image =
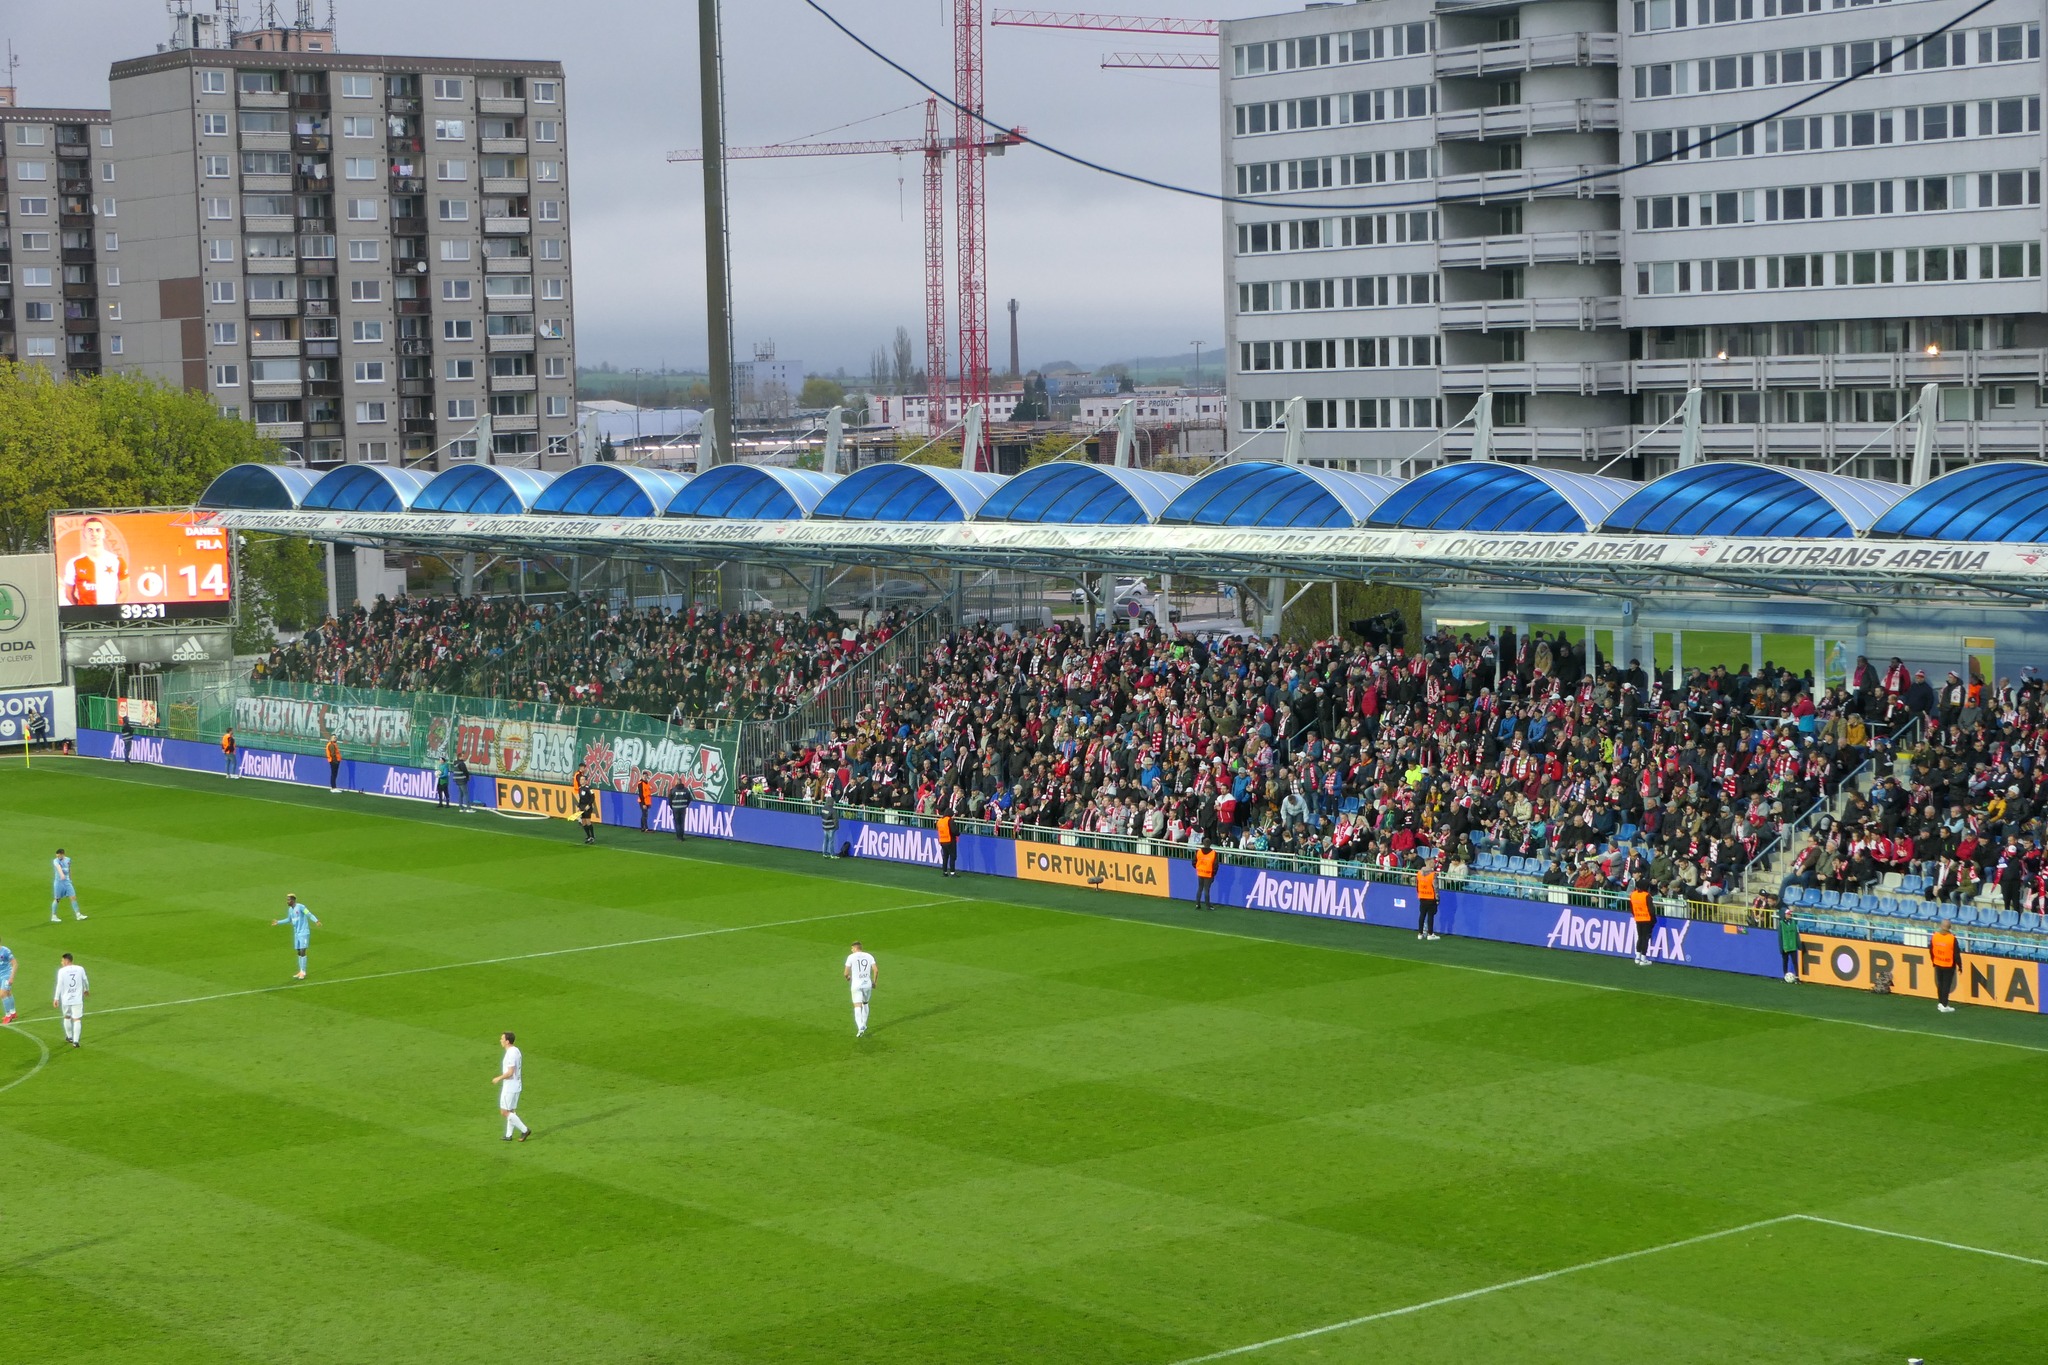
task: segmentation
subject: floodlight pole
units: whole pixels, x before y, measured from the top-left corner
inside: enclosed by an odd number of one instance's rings
[[[706,413],[707,437],[714,443],[715,461],[730,460],[733,447],[732,418],[734,411],[731,300],[730,243],[725,175],[725,142],[719,0],[699,0],[700,94],[702,128],[708,358],[711,411]],[[700,474],[708,466],[700,459]]]

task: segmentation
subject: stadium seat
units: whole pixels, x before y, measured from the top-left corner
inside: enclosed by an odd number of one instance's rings
[[[2019,913],[2009,910],[2000,910],[1998,914],[1998,921],[1997,926],[2000,930],[2015,932],[2021,928]]]
[[[1904,879],[1901,873],[1895,871],[1885,873],[1881,880],[1881,888],[1886,891],[1896,891],[1901,889]]]
[[[1625,843],[1633,841],[1637,834],[1639,827],[1634,824],[1625,824],[1620,827],[1618,834],[1619,840]]]
[[[1819,902],[1821,909],[1834,910],[1839,908],[1841,904],[1841,894],[1833,889],[1827,889],[1820,892],[1820,898]]]
[[[1789,908],[1795,908],[1805,903],[1804,899],[1807,893],[1807,889],[1795,883],[1786,886],[1783,890],[1781,898],[1784,905]]]
[[[1910,895],[1921,895],[1927,888],[1926,880],[1916,875],[1908,875],[1902,878],[1899,889],[1904,893]]]

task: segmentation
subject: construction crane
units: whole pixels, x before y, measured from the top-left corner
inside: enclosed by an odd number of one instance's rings
[[[1102,59],[1101,70],[1171,70],[1214,71],[1218,69],[1218,59],[1212,54],[1138,52],[1108,54]]]
[[[934,435],[941,429],[946,411],[947,339],[947,289],[945,248],[944,158],[968,150],[976,157],[999,155],[1024,141],[1023,130],[1009,130],[987,139],[978,121],[965,136],[941,137],[939,100],[925,101],[925,133],[921,139],[826,142],[797,141],[758,147],[726,148],[727,159],[771,159],[828,156],[885,155],[920,155],[924,163],[924,245],[928,424]],[[672,163],[701,161],[702,150],[673,151],[667,158]],[[986,304],[981,312],[983,389],[986,385]],[[969,313],[963,298],[961,313],[963,333],[962,359],[966,357],[964,333]],[[963,410],[966,400],[967,370],[963,363]],[[963,254],[966,229],[962,224]]]
[[[1032,27],[1092,31],[1140,33],[1195,37],[1216,37],[1220,35],[1220,23],[1214,20],[1004,9],[993,12],[991,22],[998,26]]]

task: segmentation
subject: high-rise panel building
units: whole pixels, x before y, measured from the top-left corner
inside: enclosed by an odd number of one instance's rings
[[[121,201],[125,365],[207,393],[311,465],[359,461],[427,466],[475,458],[553,469],[576,459],[566,85],[558,63],[337,54],[330,33],[271,30],[236,35],[233,47],[183,46],[113,66],[112,127]]]
[[[1647,478],[1677,463],[1687,391],[1700,389],[1699,455],[1774,459],[1886,478],[1904,476],[1913,432],[1898,422],[1930,383],[1939,385],[1941,458],[1948,461],[2048,453],[2048,307],[2043,282],[2041,6],[2006,0],[1910,51],[1956,12],[1931,0],[1527,0],[1375,0],[1226,23],[1221,47],[1226,191],[1250,200],[1225,209],[1232,439],[1252,454],[1276,454],[1288,399],[1306,397],[1307,457],[1389,474],[1473,452],[1475,403],[1490,394],[1491,455]],[[1783,106],[1859,72],[1861,77],[1788,114]]]
[[[105,110],[16,107],[9,88],[0,99],[0,358],[38,365],[60,377],[100,374],[105,366],[121,364],[125,342],[119,247],[118,192],[109,113]]]

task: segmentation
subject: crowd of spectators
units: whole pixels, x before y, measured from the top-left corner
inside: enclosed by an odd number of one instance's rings
[[[572,704],[666,715],[680,722],[766,719],[786,714],[859,657],[888,639],[899,624],[893,617],[864,633],[796,615],[624,608],[584,597],[548,604],[474,598],[380,598],[373,604],[324,623],[271,653],[258,672],[271,680],[492,697],[547,704]]]
[[[1811,680],[1779,668],[1698,671],[1681,690],[1631,662],[1587,661],[1582,647],[1563,639],[1436,635],[1416,649],[1179,636],[1150,625],[1090,640],[1069,623],[1020,636],[984,628],[959,633],[889,680],[886,691],[829,741],[784,754],[757,782],[766,794],[1044,826],[1409,868],[1438,853],[1454,876],[1483,851],[1540,860],[1547,882],[1587,889],[1618,889],[1646,882],[1665,893],[1710,898],[1738,893],[1744,871],[1790,818],[1808,810],[1885,743],[1908,703],[1873,685],[1814,693]]]

